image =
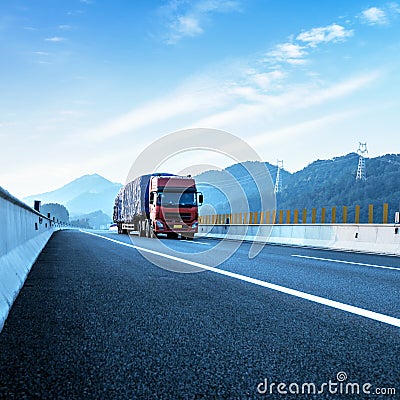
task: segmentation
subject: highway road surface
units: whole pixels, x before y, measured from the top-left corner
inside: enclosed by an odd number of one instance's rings
[[[266,246],[256,258],[248,259],[249,243],[242,243],[235,253],[219,266],[215,266],[215,260],[232,250],[233,242],[197,238],[193,241],[138,238],[112,233],[70,231],[56,232],[35,263],[0,335],[0,399],[293,399],[297,398],[330,399],[400,399],[400,258],[281,246]]]

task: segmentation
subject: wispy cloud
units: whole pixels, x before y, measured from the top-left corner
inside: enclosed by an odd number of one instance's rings
[[[314,119],[290,125],[276,130],[263,132],[253,136],[248,139],[252,146],[260,146],[273,143],[277,141],[293,140],[296,137],[302,136],[302,138],[315,132],[316,130],[321,131],[321,129],[326,128],[342,120],[350,119],[360,111],[356,110],[349,110],[346,111],[330,114]]]
[[[314,28],[308,31],[303,32],[298,35],[296,39],[299,41],[307,43],[309,46],[314,47],[322,43],[334,42],[343,41],[347,38],[353,35],[353,31],[345,29],[343,26],[336,24],[332,24],[325,27],[320,27]]]
[[[307,31],[302,32],[289,42],[282,43],[275,46],[271,51],[267,52],[265,61],[295,65],[303,65],[307,63],[307,57],[311,48],[316,48],[317,46],[331,42],[337,42],[344,41],[353,35],[353,30],[349,30],[338,24],[333,24],[323,27],[317,27]]]
[[[261,89],[265,91],[268,91],[276,88],[280,83],[286,76],[287,74],[281,70],[279,69],[273,71],[267,72],[260,72],[256,70],[252,70],[248,71],[249,82],[254,84]]]
[[[82,10],[70,10],[72,11],[68,11],[67,14],[69,16],[73,16],[80,15],[86,13]]]
[[[239,1],[227,0],[171,0],[166,4],[158,9],[158,13],[163,22],[165,32],[161,35],[163,40],[167,44],[175,44],[185,37],[192,37],[201,35],[204,31],[204,27],[210,20],[213,14],[220,13],[236,12],[241,10]]]
[[[32,54],[40,56],[46,56],[50,55],[50,53],[41,51],[34,51],[36,52],[32,52]]]
[[[267,60],[271,60],[288,63],[294,65],[300,65],[306,63],[306,60],[303,58],[308,54],[304,49],[304,47],[294,43],[284,43],[282,44],[278,44],[274,49],[270,51],[266,54]]]
[[[372,7],[362,11],[361,16],[362,21],[370,25],[384,25],[388,23],[388,20],[386,12],[382,9],[377,7]]]
[[[84,134],[79,136],[90,140],[101,141],[122,135],[128,132],[138,132],[143,129],[166,121],[184,119],[193,114],[200,115],[211,112],[211,110],[217,110],[225,106],[230,102],[229,95],[222,90],[212,89],[205,89],[197,87],[182,86],[182,87],[163,97],[157,99],[134,109],[130,112],[115,118]]]
[[[212,73],[205,71],[208,80],[202,81],[201,75],[188,78],[177,90],[140,106],[128,113],[111,119],[79,136],[84,140],[106,141],[135,132],[150,131],[161,124],[179,129],[185,126],[210,126],[223,129],[245,129],[256,124],[261,125],[299,110],[313,109],[340,99],[344,99],[365,88],[380,77],[380,73],[371,73],[329,83],[329,79],[308,79],[300,83],[290,82],[291,70],[288,66],[304,65],[308,59],[320,46],[345,41],[354,34],[353,30],[347,29],[341,25],[334,23],[323,27],[317,27],[301,32],[266,52],[264,57],[246,61],[237,69],[220,68],[221,72]],[[219,9],[223,5],[229,9],[238,6],[236,2],[216,1],[202,1],[191,2],[183,1],[170,1],[168,5],[175,18],[184,28],[178,36],[176,27],[170,39],[179,40],[185,36],[202,34],[203,28],[200,16]],[[184,4],[187,10],[181,13]]]
[[[62,42],[66,41],[66,38],[57,36],[56,36],[53,37],[45,38],[45,41],[50,42],[55,42],[53,43]]]
[[[388,25],[400,16],[400,5],[395,2],[390,2],[379,6],[380,7],[371,7],[364,10],[358,16],[362,23],[373,26],[380,25]]]
[[[58,29],[63,30],[65,31],[73,29],[72,28],[72,26],[71,25],[63,24],[62,25],[58,25]]]
[[[254,125],[256,121],[262,121],[262,123],[278,116],[287,115],[297,110],[320,106],[327,102],[346,97],[366,87],[379,78],[380,74],[376,72],[370,74],[362,75],[329,85],[323,86],[318,86],[314,84],[296,86],[285,90],[280,93],[273,95],[266,93],[253,92],[252,103],[249,103],[249,98],[237,97],[234,105],[227,106],[225,110],[217,113],[211,114],[201,120],[196,122],[196,126],[211,126],[223,129],[234,129],[238,126],[245,126]],[[246,93],[246,87],[242,87],[241,92],[232,87],[230,97],[234,94],[242,93]],[[247,93],[250,93],[251,88],[247,87]]]

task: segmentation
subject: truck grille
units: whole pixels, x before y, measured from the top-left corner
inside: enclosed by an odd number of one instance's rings
[[[191,214],[189,213],[180,213],[180,217],[181,217],[183,221],[190,221],[191,219]]]
[[[177,221],[189,221],[192,219],[190,213],[179,213],[181,214],[170,212],[166,212],[165,214],[164,212],[164,217],[166,220]]]

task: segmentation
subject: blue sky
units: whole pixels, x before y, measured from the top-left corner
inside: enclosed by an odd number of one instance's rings
[[[262,159],[274,163],[281,158],[289,171],[299,170],[315,159],[330,158],[357,150],[359,140],[367,142],[370,156],[399,152],[400,100],[400,2],[338,0],[322,2],[318,0],[207,0],[179,1],[21,0],[3,1],[0,8],[0,62],[1,106],[0,110],[1,176],[0,185],[18,197],[50,190],[86,173],[98,173],[113,181],[124,182],[134,158],[151,142],[173,131],[193,127],[223,129],[240,137],[256,148]]]

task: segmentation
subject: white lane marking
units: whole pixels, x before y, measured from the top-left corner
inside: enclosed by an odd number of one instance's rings
[[[327,261],[332,262],[349,264],[354,265],[365,266],[377,268],[387,269],[396,270],[400,271],[400,268],[396,267],[385,266],[372,264],[355,262],[348,261],[342,260],[332,259],[316,257],[300,255],[292,254],[293,258],[294,257],[317,260],[322,261]]]
[[[186,240],[182,239],[180,241],[191,243],[203,245],[210,246],[212,245],[209,243],[202,242],[190,240]]]
[[[110,238],[89,232],[81,230],[81,232],[91,235],[125,246],[129,247],[165,258],[190,265],[219,274],[267,288],[296,297],[311,301],[320,304],[357,315],[381,322],[398,327],[400,327],[400,319],[361,308],[347,304],[314,295],[285,287],[250,277],[209,266],[196,262],[180,258],[123,242]]]

